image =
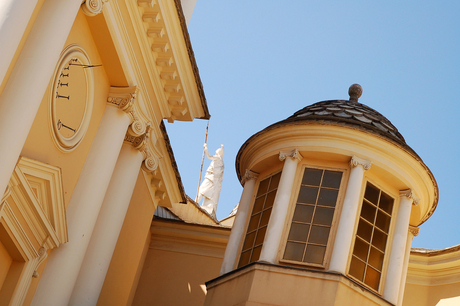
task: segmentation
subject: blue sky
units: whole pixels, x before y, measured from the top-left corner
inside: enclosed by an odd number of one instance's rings
[[[348,99],[348,87],[355,82],[363,86],[363,94],[359,101],[381,112],[397,127],[408,143],[420,156],[433,173],[439,185],[440,199],[435,213],[421,228],[419,236],[414,239],[413,247],[442,248],[460,244],[458,189],[460,171],[459,156],[460,106],[458,101],[460,94],[460,1],[270,1],[220,1],[198,0],[189,27],[189,31],[211,115],[209,128],[208,145],[213,153],[221,143],[225,145],[225,173],[217,215],[220,220],[228,215],[239,200],[242,188],[237,179],[235,169],[235,157],[240,147],[250,136],[271,124],[284,119],[303,107],[319,101],[333,99]],[[197,188],[207,120],[196,120],[192,122],[178,122],[166,125],[187,194],[194,198]],[[204,171],[210,163],[205,160]]]

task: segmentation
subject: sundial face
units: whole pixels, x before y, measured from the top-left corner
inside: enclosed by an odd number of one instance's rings
[[[86,54],[82,48],[75,45],[71,45],[64,50],[54,75],[51,95],[51,122],[54,138],[56,143],[59,148],[65,151],[71,151],[81,142],[87,130],[91,114],[93,99],[93,83],[92,66]]]

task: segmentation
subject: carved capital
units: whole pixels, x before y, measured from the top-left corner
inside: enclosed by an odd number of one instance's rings
[[[242,178],[241,183],[244,187],[244,184],[248,181],[252,179],[256,180],[258,178],[259,174],[254,172],[247,169],[246,170],[246,171],[243,177]]]
[[[419,205],[419,199],[415,194],[412,189],[407,189],[405,190],[401,190],[400,193],[400,197],[407,197],[408,199],[412,199],[412,204],[416,206]]]
[[[409,233],[411,233],[414,237],[418,236],[419,232],[420,229],[416,227],[412,226],[409,226],[409,230],[408,228]]]
[[[136,86],[131,87],[111,87],[107,101],[108,103],[116,106],[127,113],[130,114],[133,110],[134,103],[138,90]]]
[[[360,166],[365,170],[369,170],[371,167],[371,162],[364,159],[360,158],[356,156],[352,156],[351,161],[350,159],[350,164],[351,168],[358,167],[356,166]]]
[[[132,136],[128,131],[125,137],[124,141],[130,144],[139,151],[143,154],[143,158],[142,169],[148,172],[151,172],[157,169],[159,162],[159,158],[155,155],[153,151],[150,147],[148,140],[150,138],[151,124],[147,122],[146,126],[145,131],[142,135],[138,136],[140,137]]]
[[[102,12],[103,6],[106,1],[107,3],[107,0],[86,0],[81,4],[81,8],[84,14],[91,17],[95,16],[101,12]]]
[[[279,155],[279,159],[282,161],[283,161],[288,157],[295,161],[301,161],[303,158],[303,156],[301,155],[297,149],[294,149],[290,151],[280,151]]]

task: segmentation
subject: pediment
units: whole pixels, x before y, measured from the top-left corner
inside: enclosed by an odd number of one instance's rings
[[[20,158],[10,180],[9,187],[11,191],[11,196],[35,237],[45,248],[49,249],[57,247],[61,244],[68,241],[64,199],[63,194],[61,172],[60,168],[37,161],[23,157]]]

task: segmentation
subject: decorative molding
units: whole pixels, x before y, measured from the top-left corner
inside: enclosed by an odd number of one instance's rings
[[[280,161],[283,161],[288,157],[295,161],[300,161],[304,158],[303,157],[299,152],[297,149],[294,149],[290,151],[280,151],[279,153],[279,157]]]
[[[248,181],[252,179],[256,180],[258,178],[259,174],[255,172],[251,171],[247,169],[246,170],[245,174],[241,180],[241,183],[244,187],[244,184]]]
[[[420,199],[416,196],[412,189],[407,189],[405,190],[401,190],[400,193],[400,197],[407,197],[408,199],[412,199],[413,203],[412,204],[416,206],[420,205],[419,204]]]
[[[356,156],[352,156],[352,157],[349,164],[350,164],[351,168],[358,167],[356,166],[360,166],[365,170],[369,170],[371,167],[372,162],[358,157]]]
[[[104,3],[108,1],[109,0],[86,0],[81,4],[81,8],[84,14],[90,17],[96,16],[97,15],[102,12],[103,7]]]
[[[418,236],[419,232],[420,229],[416,227],[412,226],[409,225],[408,231],[415,237]]]
[[[136,85],[131,87],[110,87],[110,91],[107,99],[107,103],[117,106],[120,109],[129,114],[133,110],[134,102],[138,92]],[[132,113],[130,116],[131,117]]]
[[[38,268],[44,261],[47,258],[48,254],[47,249],[43,247],[41,247],[38,252],[39,256],[36,261],[35,266],[34,273],[33,271],[32,277],[37,278],[38,278],[39,274],[37,270],[38,270]]]

